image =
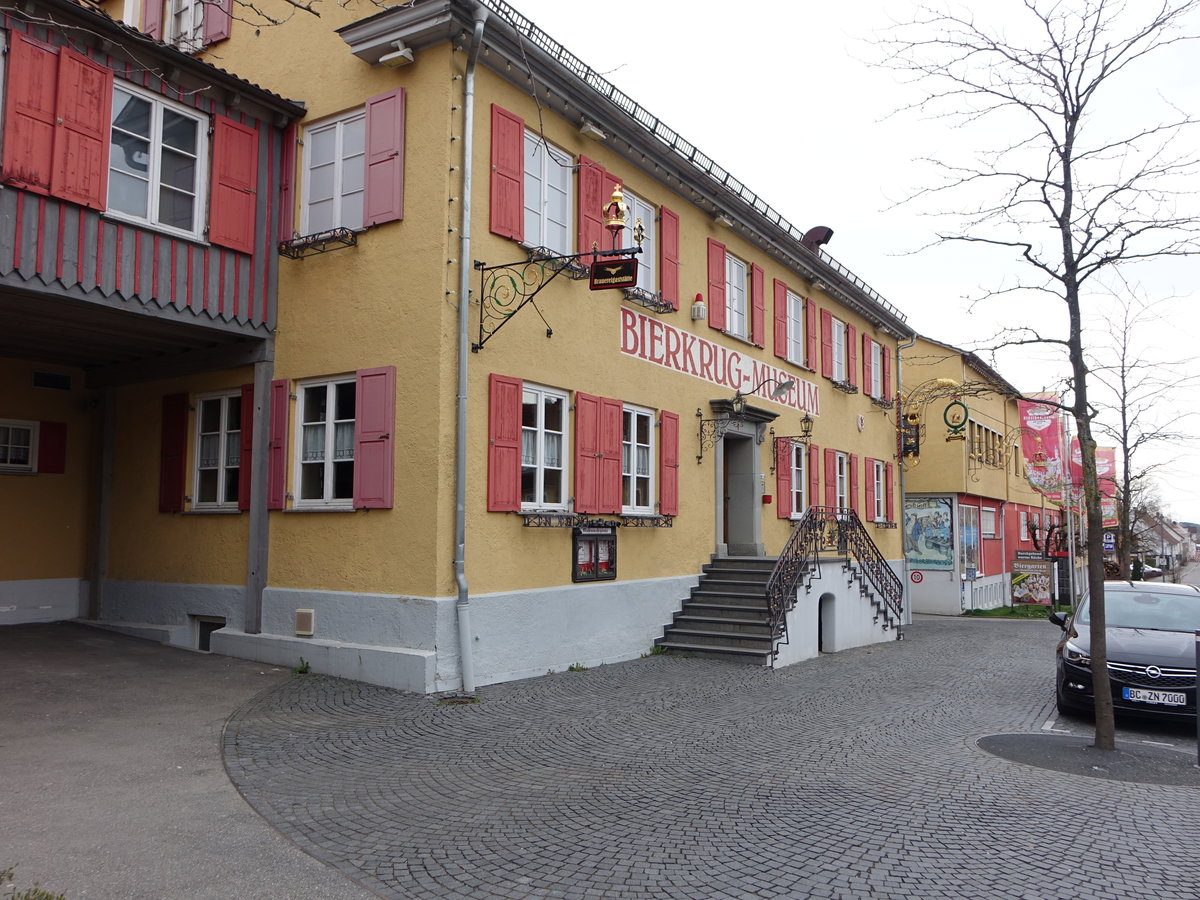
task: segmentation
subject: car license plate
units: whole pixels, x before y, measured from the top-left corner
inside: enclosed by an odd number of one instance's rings
[[[1173,692],[1141,689],[1125,687],[1121,690],[1124,699],[1137,702],[1173,706],[1181,706],[1186,705],[1186,695],[1182,692]]]

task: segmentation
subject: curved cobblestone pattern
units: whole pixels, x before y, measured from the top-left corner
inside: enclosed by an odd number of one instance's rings
[[[921,618],[900,642],[834,654],[778,671],[666,655],[481,689],[478,705],[439,705],[434,699],[321,676],[300,676],[261,695],[233,716],[225,731],[225,756],[231,777],[255,809],[301,846],[390,898],[680,898],[913,898],[1007,898],[1125,900],[1193,900],[1200,895],[1200,792],[1196,788],[1128,783],[1049,772],[989,755],[975,745],[983,734],[1038,731],[1052,711],[1052,651],[1059,632],[1044,622]]]

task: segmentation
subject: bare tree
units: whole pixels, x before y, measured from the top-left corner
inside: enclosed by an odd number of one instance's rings
[[[1153,121],[1123,108],[1118,116],[1116,89],[1131,81],[1150,60],[1177,44],[1197,38],[1199,0],[1001,0],[973,12],[921,7],[913,20],[897,25],[881,39],[884,65],[911,77],[923,96],[910,107],[978,135],[980,149],[969,161],[931,160],[945,178],[917,194],[915,200],[951,192],[956,225],[937,240],[987,246],[1014,256],[1016,283],[990,290],[989,297],[1025,291],[1059,301],[1067,323],[1061,336],[1033,335],[1034,339],[1064,348],[1070,366],[1069,405],[1081,446],[1086,515],[1087,579],[1091,601],[1091,660],[1095,699],[1095,747],[1115,749],[1115,730],[1108,672],[1103,594],[1102,519],[1093,430],[1096,411],[1089,397],[1089,369],[1083,342],[1086,307],[1105,273],[1132,263],[1200,252],[1200,224],[1187,180],[1200,170],[1197,159],[1178,138],[1197,123],[1191,115],[1170,108]],[[983,21],[987,17],[1003,17],[1003,23]]]

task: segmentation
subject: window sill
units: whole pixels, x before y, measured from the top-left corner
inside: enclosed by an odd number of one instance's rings
[[[358,511],[351,505],[332,505],[328,506],[294,506],[281,510],[286,513],[326,513],[333,512],[350,513]]]
[[[189,243],[205,248],[212,246],[202,235],[175,229],[136,218],[110,209],[106,209],[98,213],[102,221],[110,221],[117,224],[139,228],[153,234],[162,235],[172,239]]]
[[[763,349],[753,342],[751,338],[744,336],[722,329],[722,334],[746,345],[758,349]]]
[[[236,508],[205,508],[192,508],[185,510],[182,514],[186,516],[218,516],[231,515],[235,516],[239,515],[243,512]]]

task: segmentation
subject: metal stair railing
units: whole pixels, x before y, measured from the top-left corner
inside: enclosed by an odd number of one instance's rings
[[[853,509],[834,507],[810,507],[795,524],[767,583],[766,594],[771,632],[778,639],[786,639],[786,614],[795,604],[796,591],[803,577],[816,571],[814,564],[822,551],[836,553],[854,561],[863,577],[881,600],[885,609],[898,623],[902,621],[903,588],[900,579],[889,566]]]

